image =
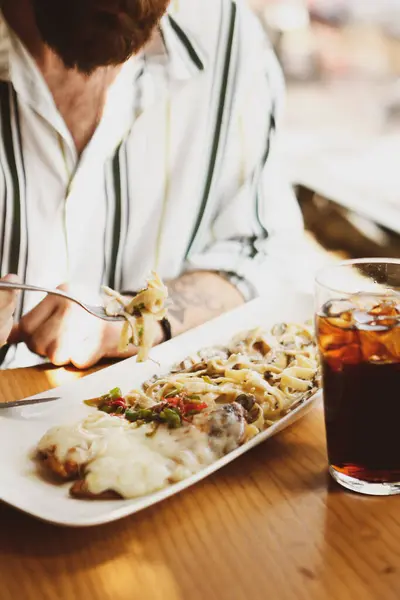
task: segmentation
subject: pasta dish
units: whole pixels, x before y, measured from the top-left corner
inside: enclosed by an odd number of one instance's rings
[[[156,376],[143,384],[141,388],[124,395],[118,387],[102,397],[85,402],[95,409],[84,421],[51,429],[38,444],[39,457],[46,466],[63,478],[75,480],[71,489],[72,496],[93,498],[114,497],[132,498],[150,493],[190,476],[259,434],[317,391],[320,381],[317,353],[312,330],[308,325],[290,323],[275,325],[270,334],[258,329],[238,335],[227,346],[204,349],[184,360],[164,376]]]

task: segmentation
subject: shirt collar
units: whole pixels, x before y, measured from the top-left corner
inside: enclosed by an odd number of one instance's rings
[[[171,4],[166,14],[161,20],[159,28],[159,36],[155,36],[145,49],[144,54],[148,62],[168,63],[169,69],[169,75],[178,79],[186,79],[196,75],[206,68],[207,62],[207,54],[200,42],[184,23],[180,16],[179,3],[174,0]],[[0,9],[0,80],[7,81],[12,81],[15,87],[26,89],[28,95],[35,94],[39,91],[43,93],[44,82],[38,79],[33,59],[18,38],[7,24]]]
[[[171,8],[161,21],[159,30],[163,43],[164,49],[163,51],[167,58],[169,64],[170,76],[179,79],[188,79],[200,74],[206,68],[208,60],[207,54],[200,42],[183,21]]]
[[[173,1],[168,11],[161,21],[158,30],[151,41],[140,54],[145,69],[151,71],[151,67],[164,69],[169,82],[182,82],[199,75],[206,68],[207,60],[207,55],[196,36],[192,34]],[[13,86],[20,97],[38,113],[43,115],[63,137],[69,138],[69,132],[55,105],[53,97],[33,58],[19,38],[7,24],[0,9],[0,80],[12,82]]]

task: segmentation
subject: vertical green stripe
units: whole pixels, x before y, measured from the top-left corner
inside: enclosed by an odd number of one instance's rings
[[[12,189],[5,189],[5,195],[4,200],[5,204],[4,215],[2,249],[2,259],[4,255],[4,248],[5,220],[7,216],[7,205],[11,198],[12,210],[12,222],[10,240],[10,250],[7,272],[19,273],[20,269],[21,253],[21,189],[25,189],[26,180],[22,149],[22,144],[17,97],[12,85],[5,82],[0,82],[0,92],[2,139],[7,167],[11,176]],[[18,150],[22,168],[22,172],[18,172],[12,129],[13,123],[12,118],[11,99],[13,103]],[[0,365],[4,362],[9,349],[8,345],[0,349]],[[23,278],[26,278],[28,242],[26,236],[26,249],[23,267]],[[23,297],[21,297],[18,313],[15,318],[20,318],[23,307]],[[27,227],[26,217],[25,226]],[[25,234],[27,235],[27,228]]]
[[[5,145],[4,128],[4,122],[7,121],[7,128],[10,124],[10,115],[7,116],[5,113],[5,98],[8,98],[8,84],[4,82],[0,82],[0,110],[1,114],[2,134],[2,141],[5,151],[6,149]],[[4,221],[3,228],[2,249],[2,258],[3,260],[5,245],[5,230],[7,214],[8,196],[8,192],[6,183],[5,179],[4,210]],[[10,347],[9,345],[4,345],[0,350],[0,366],[5,360]],[[7,265],[5,269],[6,272],[0,274],[2,275],[6,274],[9,270],[9,265]],[[9,101],[8,104],[9,107]]]
[[[185,48],[188,55],[198,70],[203,71],[204,69],[204,65],[202,61],[196,51],[193,45],[186,34],[172,17],[168,15],[168,20],[173,30],[180,41]]]
[[[18,273],[20,253],[21,231],[21,202],[17,168],[13,144],[11,117],[10,94],[10,85],[1,82],[1,108],[2,134],[7,163],[9,168],[13,186],[13,213],[11,239],[11,244],[8,271],[14,273]]]
[[[109,284],[111,288],[115,288],[116,278],[116,272],[118,255],[121,229],[121,183],[120,160],[120,156],[121,143],[117,149],[114,156],[112,166],[113,181],[115,198],[114,218],[113,227],[110,270],[109,279]]]
[[[232,48],[235,28],[237,7],[233,1],[231,7],[231,16],[225,58],[220,95],[220,100],[217,115],[214,136],[206,182],[198,216],[192,234],[185,256],[187,258],[195,239],[202,221],[208,200],[214,177],[215,166],[217,158],[220,141],[223,117],[226,99],[226,95],[230,69]]]
[[[121,191],[120,196],[120,220],[119,243],[117,258],[116,270],[118,270],[118,278],[117,283],[119,292],[122,288],[123,284],[123,266],[124,250],[126,245],[129,222],[129,188],[128,165],[127,147],[126,138],[122,142],[119,153],[119,165],[120,169],[119,186]]]
[[[124,166],[126,173],[126,181],[125,179],[126,187],[125,191],[126,195],[126,228],[125,235],[127,236],[129,230],[130,216],[130,191],[129,184],[128,153],[128,147],[127,143],[124,143],[124,156],[125,162]]]
[[[22,138],[21,131],[18,101],[14,88],[12,88],[12,93],[14,108],[15,120],[17,132],[18,146],[18,150],[22,169],[23,181],[18,177],[19,185],[24,187],[24,203],[25,223],[25,227],[24,231],[26,244],[25,245],[25,254],[23,258],[24,263],[23,266],[23,281],[26,282],[27,269],[28,265],[28,250],[29,252],[28,243],[28,218],[27,214],[26,191],[26,173],[23,154]],[[21,312],[23,307],[24,294],[22,294],[23,299],[21,303]],[[20,231],[22,235],[22,224]]]
[[[6,181],[3,166],[2,169],[4,183],[3,204],[3,220],[2,225],[0,242],[1,246],[0,261],[0,276],[6,275],[2,272],[2,268],[1,268],[4,256],[5,242],[5,231],[7,216],[7,202],[6,185]]]
[[[109,202],[107,182],[107,164],[106,166],[104,176],[104,187],[106,206],[105,223],[103,241],[103,247],[104,251],[103,260],[103,270],[102,274],[101,285],[109,285],[109,281],[107,277],[108,253],[107,243],[108,235],[107,237],[108,232],[109,222]]]

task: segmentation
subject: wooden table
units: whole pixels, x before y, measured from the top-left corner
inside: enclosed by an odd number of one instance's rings
[[[153,508],[109,525],[83,529],[65,529],[45,524],[0,504],[0,600],[6,600],[268,600],[398,600],[400,594],[400,497],[376,498],[353,495],[338,488],[327,475],[324,432],[321,406],[285,432],[258,447],[207,480]],[[43,391],[62,372],[39,369],[26,369],[18,371],[0,372],[0,401]]]

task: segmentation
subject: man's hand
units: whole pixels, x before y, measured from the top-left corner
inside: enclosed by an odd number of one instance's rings
[[[118,345],[122,324],[103,321],[86,313],[83,309],[64,299],[49,295],[32,310],[24,316],[9,338],[11,343],[25,342],[31,351],[48,358],[53,364],[60,366],[71,363],[78,368],[89,368],[103,358],[125,358],[136,354],[136,349],[132,344],[124,354],[118,353]],[[194,327],[243,303],[243,298],[234,286],[214,272],[191,272],[169,282],[168,286],[173,305],[168,309],[174,335]],[[157,344],[163,339],[161,329]],[[68,290],[67,286],[60,286],[60,289]]]
[[[131,345],[125,354],[118,353],[118,344],[122,323],[110,323],[92,316],[71,302],[58,297],[49,295],[33,309],[22,318],[10,337],[10,342],[14,343],[25,342],[31,351],[49,359],[53,364],[60,366],[72,363],[75,367],[83,369],[92,366],[105,357],[112,357],[125,358],[136,354],[136,348]],[[67,286],[60,286],[59,289],[67,290]]]
[[[0,290],[0,347],[4,346],[7,342],[9,336],[13,325],[13,314],[15,310],[17,301],[18,292],[13,290],[8,291]],[[16,282],[19,279],[14,275],[8,275],[3,278],[0,281]]]

